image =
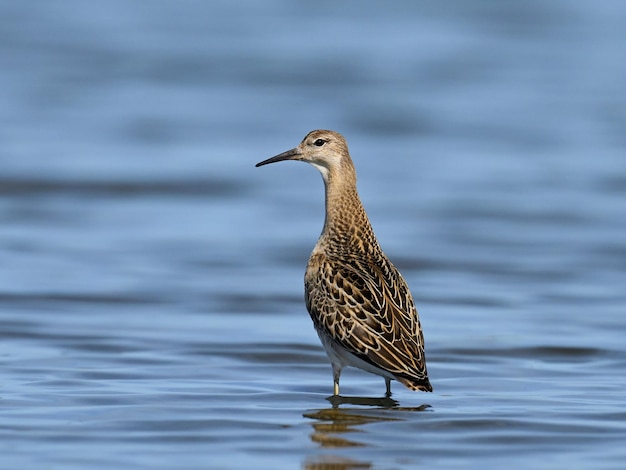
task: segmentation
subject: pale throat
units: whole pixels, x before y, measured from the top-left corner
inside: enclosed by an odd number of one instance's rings
[[[311,161],[307,163],[309,163],[319,171],[322,175],[325,185],[328,185],[329,175],[329,170],[327,167],[320,164],[316,162]]]

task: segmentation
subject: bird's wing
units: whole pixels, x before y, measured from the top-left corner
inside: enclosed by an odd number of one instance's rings
[[[423,335],[421,331],[418,315],[406,282],[395,268],[385,257],[374,262],[357,258],[332,260],[321,253],[311,259],[305,280],[306,304],[315,325],[345,349],[363,360],[400,377],[418,381],[427,380]]]

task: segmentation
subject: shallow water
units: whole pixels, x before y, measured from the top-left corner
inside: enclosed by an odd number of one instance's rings
[[[10,1],[0,5],[0,261],[0,359],[4,376],[0,388],[0,468],[297,468],[322,469],[448,467],[519,468],[622,468],[626,453],[625,269],[626,120],[624,3],[575,2],[398,2],[383,9],[378,3],[301,5],[288,2],[108,2],[106,6],[66,0],[49,5]],[[302,300],[304,266],[323,224],[323,184],[313,168],[291,162],[255,169],[253,164],[296,145],[313,128],[332,128],[346,134],[358,170],[360,192],[382,246],[410,283],[424,328],[433,394],[413,393],[393,382],[393,398],[385,400],[383,379],[348,368],[342,376],[342,399],[327,400],[333,388],[330,368],[311,325]]]

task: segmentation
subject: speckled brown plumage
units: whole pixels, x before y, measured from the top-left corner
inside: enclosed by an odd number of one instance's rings
[[[335,395],[339,395],[339,377],[344,366],[354,366],[385,377],[387,395],[390,394],[390,379],[396,379],[412,390],[433,391],[428,379],[424,351],[424,340],[416,308],[406,282],[380,248],[357,192],[355,171],[344,137],[334,131],[316,130],[308,134],[298,147],[259,163],[257,166],[284,160],[298,160],[308,162],[320,170],[324,179],[326,192],[326,214],[323,231],[310,257],[305,274],[305,301],[316,330],[332,363]]]

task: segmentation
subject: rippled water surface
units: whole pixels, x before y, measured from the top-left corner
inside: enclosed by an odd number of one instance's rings
[[[0,469],[306,468],[313,469],[400,468],[623,468],[626,457],[626,340],[626,208],[626,60],[626,9],[623,2],[400,2],[318,3],[270,2],[3,2],[0,6],[0,324]],[[346,135],[359,175],[359,189],[381,244],[410,284],[422,319],[433,394],[413,393],[393,382],[393,397],[385,400],[383,379],[349,368],[342,375],[342,397],[333,400],[330,368],[301,299],[304,267],[323,223],[323,187],[313,167],[289,162],[256,169],[254,163],[292,147],[313,128],[331,128]]]

